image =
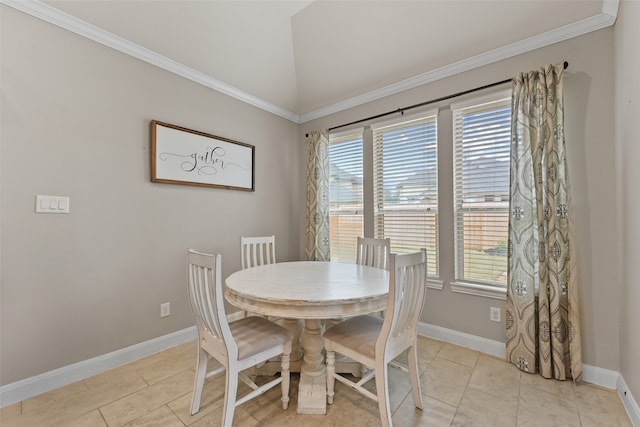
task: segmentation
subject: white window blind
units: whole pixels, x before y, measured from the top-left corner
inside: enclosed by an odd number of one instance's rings
[[[437,248],[438,242],[437,135],[437,123],[435,113],[421,118],[374,129],[374,218],[376,238],[391,238],[391,252],[398,253],[416,252],[422,248],[427,248],[429,276],[438,276]]]
[[[510,97],[493,101],[462,108],[453,108],[454,132],[454,205],[455,227],[455,281],[460,282],[469,282],[506,288],[509,201],[511,102]]]
[[[356,256],[356,242],[358,236],[363,236],[363,160],[362,137],[361,133],[351,134],[341,136],[330,136],[329,148],[330,184],[330,252],[332,261],[349,262],[355,262]]]

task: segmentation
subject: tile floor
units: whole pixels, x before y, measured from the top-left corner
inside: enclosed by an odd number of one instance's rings
[[[522,373],[504,361],[475,351],[426,338],[419,338],[421,382],[424,410],[414,409],[408,377],[398,370],[390,369],[390,393],[394,426],[518,426],[632,426],[616,392],[585,383],[578,385],[572,383],[546,380],[539,376]],[[200,412],[194,416],[188,414],[195,363],[195,342],[190,342],[1,409],[0,422],[1,427],[28,426],[68,426],[91,427],[138,426],[169,427],[186,425],[196,427],[220,425],[224,377],[216,377],[206,383]],[[339,383],[336,384],[335,404],[328,406],[327,415],[297,415],[296,410],[298,377],[292,376],[291,401],[288,411],[281,410],[279,387],[235,409],[234,426],[380,426],[376,404]]]

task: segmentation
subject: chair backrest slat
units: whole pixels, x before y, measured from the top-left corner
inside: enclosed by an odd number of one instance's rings
[[[242,269],[258,266],[266,264],[271,264],[276,262],[275,253],[275,235],[270,236],[258,237],[241,237],[241,265]]]
[[[377,346],[385,343],[405,333],[414,335],[423,308],[427,282],[427,265],[426,250],[423,249],[419,252],[401,255],[390,254],[390,283],[387,310]]]
[[[203,334],[208,333],[208,341],[214,340],[216,348],[220,353],[237,352],[237,346],[232,337],[227,320],[224,304],[224,298],[222,292],[221,267],[221,254],[204,254],[189,248],[187,265],[188,273],[188,292],[190,304],[200,338],[204,339]]]
[[[390,244],[390,238],[379,239],[371,238],[357,237],[356,264],[370,266],[388,270],[389,266]]]

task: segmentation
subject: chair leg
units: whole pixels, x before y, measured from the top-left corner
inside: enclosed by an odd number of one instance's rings
[[[197,356],[196,372],[193,389],[192,395],[191,410],[191,415],[196,414],[199,410],[201,401],[201,397],[207,369],[208,361],[209,356],[205,350],[199,348]]]
[[[326,370],[327,392],[327,404],[333,404],[334,398],[335,374],[335,351],[326,351]]]
[[[281,384],[282,396],[282,405],[285,410],[288,408],[289,399],[290,377],[290,354],[291,350],[290,345],[281,356],[281,376],[282,380]]]
[[[381,423],[382,427],[388,427],[392,425],[388,386],[388,366],[386,360],[376,360],[376,365],[375,369],[376,371],[375,378],[378,401]]]
[[[417,346],[415,342],[414,345],[409,349],[408,354],[408,362],[409,374],[411,382],[412,387],[413,397],[415,407],[419,409],[423,409],[423,404],[421,396],[421,388],[419,378],[417,351]]]
[[[360,364],[360,378],[362,378],[366,375],[368,370],[365,364]]]
[[[238,373],[236,370],[229,367],[226,371],[226,389],[224,399],[222,419],[222,427],[231,427],[232,425],[236,403],[238,384]]]

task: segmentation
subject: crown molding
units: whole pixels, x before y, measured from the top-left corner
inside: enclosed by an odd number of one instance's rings
[[[616,19],[620,0],[603,0],[601,13],[547,32],[456,62],[331,105],[300,115],[292,112],[210,76],[79,19],[37,0],[0,0],[1,3],[94,41],[161,68],[194,82],[291,121],[300,124],[386,97],[524,53],[613,25]]]
[[[411,89],[449,77],[506,59],[518,55],[610,26],[614,24],[617,16],[619,0],[604,0],[601,13],[549,31],[510,44],[430,71],[375,90],[308,113],[300,115],[299,123],[303,123],[323,117],[351,108]]]
[[[0,0],[1,3],[37,18],[119,51],[204,86],[291,121],[298,123],[299,119],[298,115],[226,83],[130,41],[79,19],[37,0]]]
[[[601,11],[602,14],[610,16],[612,18],[611,25],[615,22],[619,8],[620,0],[603,0],[603,3]]]

